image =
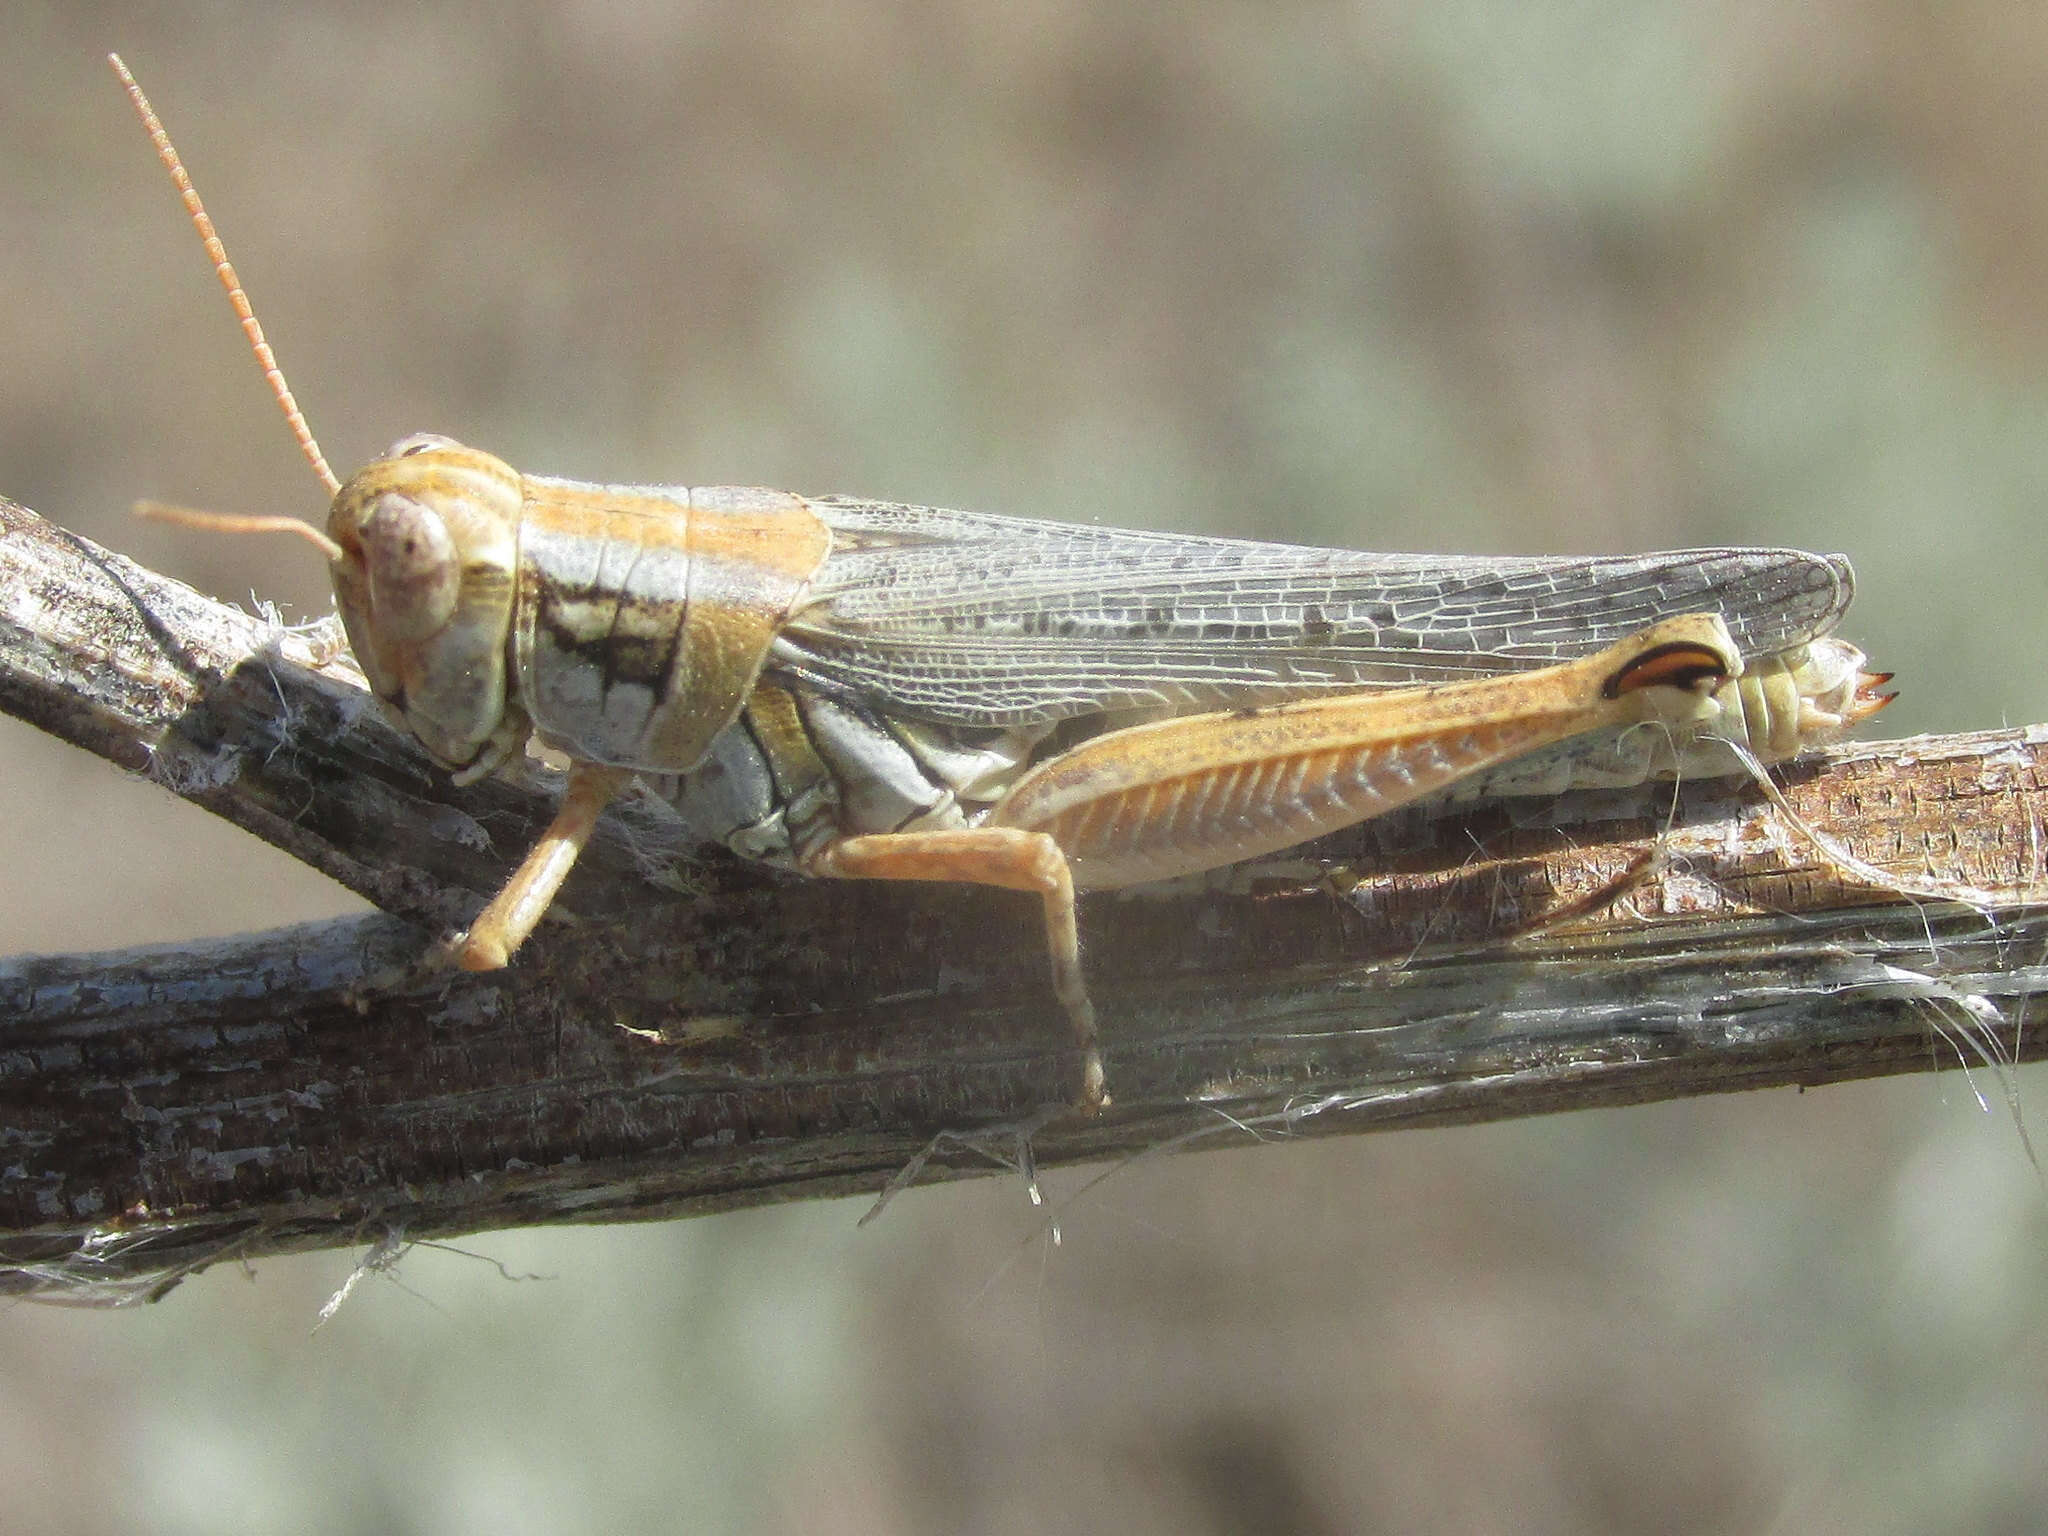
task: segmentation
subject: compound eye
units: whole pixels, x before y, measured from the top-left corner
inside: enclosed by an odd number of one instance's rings
[[[411,456],[433,449],[455,448],[461,445],[453,439],[442,435],[421,432],[401,439],[391,447],[385,458],[393,459]]]
[[[371,516],[362,523],[361,542],[378,622],[394,637],[415,638],[438,631],[452,613],[459,583],[460,561],[445,523],[431,508],[399,494],[388,493],[380,497]]]

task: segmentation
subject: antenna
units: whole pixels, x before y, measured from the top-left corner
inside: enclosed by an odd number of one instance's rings
[[[281,371],[222,242],[174,146],[143,91],[118,54],[108,54],[109,62],[130,98],[199,235],[266,380],[306,460],[331,497],[340,491],[340,482],[329,467]]]
[[[138,500],[131,509],[137,516],[196,529],[233,533],[283,532],[301,537],[314,545],[333,564],[347,558],[340,544],[304,520],[290,516],[223,513],[148,500]]]

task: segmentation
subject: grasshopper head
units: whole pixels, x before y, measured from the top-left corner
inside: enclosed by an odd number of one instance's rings
[[[507,644],[513,609],[522,487],[520,476],[501,460],[442,437],[419,434],[402,440],[343,484],[332,501],[327,532],[341,550],[333,565],[334,586],[347,637],[375,693],[441,764],[456,770],[459,782],[481,777],[523,746],[529,723],[507,690]]]

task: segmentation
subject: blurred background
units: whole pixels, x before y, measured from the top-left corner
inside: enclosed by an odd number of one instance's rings
[[[295,544],[203,538],[129,521],[136,496],[318,517],[323,509],[102,55],[122,48],[180,141],[327,452],[342,473],[416,429],[452,433],[535,471],[606,480],[758,483],[1066,518],[1392,549],[1593,552],[1734,541],[1848,551],[1863,580],[1847,631],[1901,678],[1896,733],[2048,720],[2039,512],[2048,484],[2048,13],[2027,4],[1434,3],[1329,5],[521,5],[71,6],[12,0],[0,72],[0,492],[219,595],[327,612],[324,572]],[[63,1532],[360,1531],[2028,1531],[2048,1517],[2048,1198],[2007,1116],[1981,1112],[1953,1059],[1939,1075],[1462,1130],[1241,1149],[1048,1179],[1065,1240],[1055,1247],[1015,1178],[907,1194],[867,1229],[850,1202],[653,1226],[477,1236],[478,1259],[419,1250],[311,1331],[350,1254],[221,1267],[129,1313],[0,1309],[0,1469],[9,1529]],[[9,721],[1,721],[0,947],[39,952],[175,939],[348,910],[347,896],[221,824]],[[2039,1137],[2048,1075],[2019,1075]]]

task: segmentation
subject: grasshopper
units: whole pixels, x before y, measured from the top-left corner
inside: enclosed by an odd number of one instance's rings
[[[502,968],[542,918],[608,802],[635,778],[672,803],[695,833],[748,858],[815,877],[962,882],[1034,892],[1041,898],[1055,989],[1082,1053],[1082,1105],[1108,1102],[1076,930],[1076,891],[1147,883],[1273,853],[1438,792],[1495,795],[1737,772],[1743,749],[1768,763],[1836,738],[1888,701],[1858,648],[1830,636],[1854,591],[1846,558],[1751,547],[1570,559],[1390,555],[1091,527],[767,489],[600,485],[534,476],[443,436],[411,435],[343,483],[321,455],[186,171],[133,76],[111,60],[177,188],[299,446],[332,499],[325,535],[295,519],[186,515],[203,526],[299,531],[328,557],[345,634],[376,696],[458,782],[475,781],[539,743],[571,760],[561,808],[541,839],[449,953],[468,970]]]

